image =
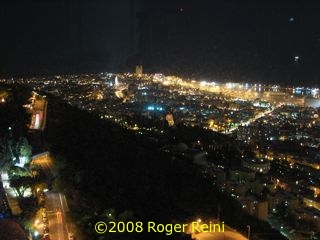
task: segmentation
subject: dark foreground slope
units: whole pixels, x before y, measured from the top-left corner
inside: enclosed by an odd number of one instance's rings
[[[203,178],[199,167],[188,162],[179,160],[173,160],[168,156],[162,154],[151,144],[147,145],[145,139],[119,127],[110,122],[102,121],[98,117],[69,106],[53,96],[48,96],[49,101],[48,108],[47,128],[43,135],[48,148],[56,157],[56,163],[59,173],[55,183],[57,187],[65,192],[68,198],[72,215],[83,235],[83,239],[189,239],[181,234],[164,235],[165,233],[154,234],[143,231],[143,233],[112,233],[101,235],[95,233],[94,226],[97,221],[141,221],[145,223],[149,221],[166,224],[177,221],[184,223],[197,217],[216,217],[219,205],[221,209],[221,218],[227,224],[235,227],[240,230],[246,231],[248,224],[260,234],[260,238],[251,239],[264,239],[261,234],[266,233],[274,239],[283,239],[278,233],[271,230],[267,224],[258,221],[242,213],[240,207],[236,202],[215,189],[208,180]]]

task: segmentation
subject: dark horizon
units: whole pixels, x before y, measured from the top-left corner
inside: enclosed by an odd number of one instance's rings
[[[82,0],[74,1],[42,1],[32,0],[27,3],[18,0],[2,2],[0,12],[2,35],[0,42],[0,77],[26,76],[108,71],[113,72],[133,71],[135,64],[143,64],[145,72],[157,72],[217,81],[276,83],[286,85],[319,86],[320,75],[318,58],[320,51],[320,41],[319,18],[320,4],[315,1],[265,1],[258,3],[251,1],[205,1],[181,0],[154,2],[143,0],[102,1],[98,0],[87,2]]]

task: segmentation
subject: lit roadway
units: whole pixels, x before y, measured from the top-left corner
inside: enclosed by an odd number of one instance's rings
[[[31,114],[31,122],[29,128],[33,130],[44,130],[46,123],[46,116],[47,106],[47,102],[46,98],[41,96],[34,92],[33,92],[32,96],[30,99],[31,103],[29,105],[25,105],[29,110]]]
[[[261,112],[252,118],[247,121],[243,123],[240,124],[243,126],[244,126],[248,125],[253,122],[260,118],[264,117],[269,114],[273,112],[274,110],[278,108],[279,107],[272,107],[272,109],[270,110],[264,111],[266,112]],[[234,131],[238,129],[238,126],[234,126],[236,127],[229,128],[227,134],[230,134]]]
[[[46,192],[46,202],[45,204],[47,212],[49,227],[49,231],[50,239],[55,240],[68,240],[68,226],[66,218],[67,213],[69,210],[66,200],[65,195],[54,191]],[[52,159],[48,153],[45,153],[34,156],[32,162],[34,164],[40,165],[46,173],[48,179],[50,180],[56,176],[54,172]]]
[[[64,195],[61,194],[56,192],[47,192],[46,197],[46,207],[49,225],[49,229],[50,239],[57,240],[64,240],[68,239],[68,230],[66,220],[65,212],[68,210]]]

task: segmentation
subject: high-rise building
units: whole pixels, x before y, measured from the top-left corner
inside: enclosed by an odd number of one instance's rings
[[[136,75],[142,75],[143,73],[143,66],[141,65],[136,65],[136,67],[135,71]]]
[[[114,85],[117,86],[119,84],[118,81],[118,76],[115,77],[115,81]]]
[[[169,126],[174,126],[174,119],[172,114],[170,113],[169,112],[166,116],[166,120]]]

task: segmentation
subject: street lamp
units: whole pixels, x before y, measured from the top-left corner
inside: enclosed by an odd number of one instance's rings
[[[247,235],[248,240],[250,240],[251,228],[251,226],[249,225],[247,225],[248,231],[248,237]]]

